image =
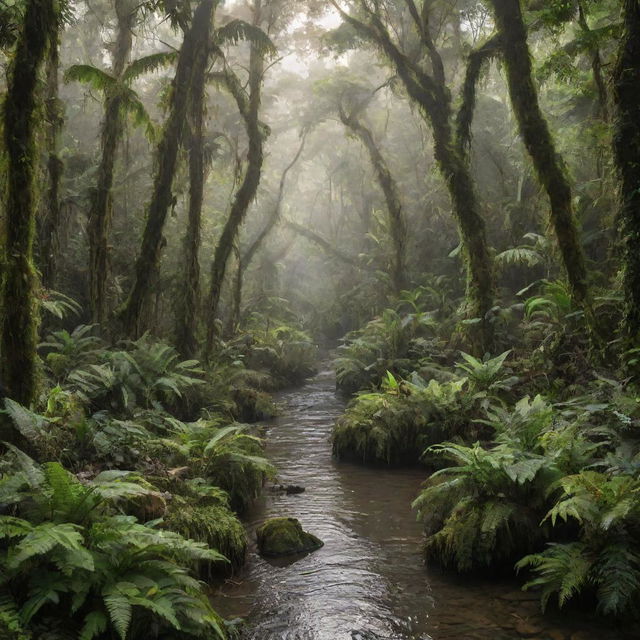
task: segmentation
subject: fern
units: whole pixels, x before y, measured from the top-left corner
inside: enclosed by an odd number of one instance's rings
[[[80,632],[78,640],[94,640],[92,639],[106,631],[108,623],[107,617],[101,611],[92,611],[85,617],[83,626]]]
[[[125,640],[132,618],[132,604],[126,594],[121,592],[121,589],[127,589],[127,585],[120,586],[116,585],[103,594],[105,605],[108,611],[112,624],[122,640]],[[133,593],[129,587],[129,593]]]
[[[105,92],[112,90],[117,84],[118,80],[106,72],[94,66],[80,64],[78,65],[73,65],[67,69],[64,75],[65,82],[80,82],[89,86],[93,89],[98,91]]]
[[[129,83],[147,73],[152,73],[167,66],[176,62],[178,57],[178,52],[161,52],[153,54],[137,59],[129,64],[123,73],[122,78],[123,82]]]
[[[241,41],[248,41],[258,48],[260,52],[266,55],[272,56],[277,53],[277,49],[266,33],[261,29],[242,20],[235,19],[220,27],[216,30],[214,38],[217,45],[221,45],[228,43],[237,44]]]

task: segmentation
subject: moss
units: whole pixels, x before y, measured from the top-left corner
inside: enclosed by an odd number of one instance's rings
[[[236,414],[236,418],[242,422],[250,423],[271,418],[277,415],[277,410],[269,394],[246,387],[238,388],[232,390],[232,395],[237,409]]]
[[[314,535],[304,531],[299,521],[295,518],[281,517],[267,520],[256,532],[258,548],[263,556],[274,557],[315,551],[325,544]]]
[[[229,560],[231,569],[236,569],[242,566],[245,560],[247,542],[244,527],[227,505],[214,499],[190,498],[175,495],[170,504],[168,513],[164,521],[166,527],[188,538],[204,542],[221,553]],[[220,565],[206,568],[210,571],[225,573],[225,568]]]

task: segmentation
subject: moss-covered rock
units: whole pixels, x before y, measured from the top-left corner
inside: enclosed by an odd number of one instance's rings
[[[269,557],[275,557],[314,551],[322,547],[324,543],[314,535],[304,531],[299,521],[294,518],[280,517],[267,520],[256,532],[259,552],[263,555]]]

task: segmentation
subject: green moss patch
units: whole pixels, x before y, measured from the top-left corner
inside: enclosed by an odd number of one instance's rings
[[[246,533],[241,523],[232,511],[224,504],[217,503],[211,500],[196,500],[176,495],[170,504],[169,512],[165,518],[166,527],[188,538],[205,543],[225,556],[230,562],[231,569],[237,569],[244,563],[247,545]],[[214,568],[224,572],[224,566]]]
[[[314,535],[304,531],[299,521],[294,518],[280,517],[267,520],[256,532],[259,552],[265,557],[275,557],[315,551],[325,544]]]

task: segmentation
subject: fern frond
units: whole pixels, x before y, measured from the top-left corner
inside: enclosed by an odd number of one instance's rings
[[[65,82],[69,82],[76,81],[88,85],[95,90],[106,92],[112,89],[118,84],[118,80],[106,72],[96,67],[89,65],[73,65],[67,69],[64,75]]]
[[[237,44],[241,41],[249,41],[255,46],[265,55],[274,56],[277,52],[277,48],[265,32],[261,29],[242,20],[235,19],[217,29],[215,33],[215,40],[218,45],[222,45],[228,43]]]
[[[108,623],[108,619],[106,615],[99,611],[92,611],[85,617],[83,626],[79,634],[78,640],[93,640],[94,637],[98,636],[106,631]]]
[[[162,68],[164,68],[176,62],[178,57],[178,52],[170,51],[172,52],[161,52],[149,55],[138,59],[132,62],[125,70],[122,76],[122,81],[126,83],[130,83],[142,75],[148,73],[152,73]]]

